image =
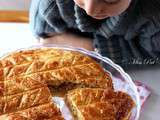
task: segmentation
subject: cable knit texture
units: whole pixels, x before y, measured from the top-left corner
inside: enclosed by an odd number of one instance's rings
[[[120,65],[125,67],[132,66],[133,60],[137,59],[143,61],[147,59],[160,59],[160,0],[155,0],[151,2],[150,0],[133,0],[129,8],[123,13],[121,15],[108,18],[101,20],[97,20],[87,15],[85,11],[79,7],[71,0],[32,0],[32,3],[30,13],[30,22],[31,28],[35,36],[44,38],[49,36],[49,34],[57,33],[61,33],[70,29],[77,30],[82,33],[85,33],[93,35],[93,42],[96,49],[99,53],[110,58],[115,62]],[[157,60],[153,63],[157,65]]]

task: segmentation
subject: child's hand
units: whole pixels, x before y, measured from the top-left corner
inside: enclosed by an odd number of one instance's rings
[[[86,38],[79,36],[69,33],[64,33],[55,35],[54,36],[49,38],[39,40],[41,41],[39,42],[43,44],[41,45],[52,44],[63,45],[67,45],[75,47],[79,47],[84,48],[88,50],[93,50],[93,47],[92,40],[88,38]]]

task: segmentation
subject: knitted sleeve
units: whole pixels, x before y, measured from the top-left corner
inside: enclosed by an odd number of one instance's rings
[[[159,0],[155,0],[151,2],[150,0],[145,0],[144,2],[141,0],[139,3],[140,14],[139,15],[141,18],[140,22],[141,20],[145,21],[143,25],[141,27],[139,33],[139,44],[142,49],[148,53],[148,56],[155,58],[159,57],[160,59],[160,2]]]
[[[56,0],[32,0],[32,2],[30,12],[30,24],[32,32],[35,36],[40,37],[47,37],[51,32],[51,34],[58,33],[65,31],[66,27],[67,26],[65,22],[61,17],[58,7],[56,3]]]

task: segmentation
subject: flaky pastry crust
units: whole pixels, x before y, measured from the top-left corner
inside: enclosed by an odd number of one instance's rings
[[[124,92],[119,91],[115,92],[114,91],[110,89],[94,88],[80,88],[73,90],[68,92],[68,93],[66,96],[66,101],[68,105],[72,111],[73,115],[78,119],[76,120],[91,120],[92,117],[97,120],[113,120],[129,120],[130,114],[131,114],[131,110],[134,108],[135,104],[131,97],[127,94]],[[104,113],[103,111],[110,109],[111,111],[111,107],[112,105],[112,109],[115,109],[115,115],[114,119],[113,118],[113,116],[109,117],[108,117],[106,113]],[[106,102],[110,105],[106,105],[106,107],[101,107],[101,105],[105,103],[104,102]],[[96,113],[95,112],[94,110],[90,110],[93,108],[93,105],[97,111]],[[99,115],[93,116],[92,116],[93,114],[97,114]],[[99,112],[98,111],[102,111],[103,115]],[[113,113],[114,110],[112,110]],[[101,117],[101,118],[99,117],[100,115]],[[100,106],[100,110],[99,108]],[[95,117],[97,116],[97,118]]]
[[[67,84],[67,85],[71,84],[77,87],[83,87],[104,88],[108,88],[113,89],[112,81],[109,73],[103,70],[103,69],[96,61],[89,57],[85,55],[78,52],[64,50],[60,49],[46,48],[38,48],[40,49],[29,50],[25,50],[14,52],[4,57],[0,61],[0,119],[7,120],[64,120],[58,108],[52,101],[52,97],[48,86],[57,88]]]

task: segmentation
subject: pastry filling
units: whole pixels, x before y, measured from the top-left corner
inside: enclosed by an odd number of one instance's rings
[[[66,96],[65,101],[67,105],[73,116],[75,120],[79,120],[80,117],[81,119],[81,114],[77,107],[75,106],[77,105],[75,105],[71,102],[69,98],[66,98],[69,96]]]
[[[54,96],[64,97],[64,96],[68,91],[73,89],[80,88],[89,87],[89,86],[82,84],[77,84],[69,82],[68,83],[66,82],[64,83],[60,84],[62,85],[56,86],[49,86],[50,91],[53,97]]]

